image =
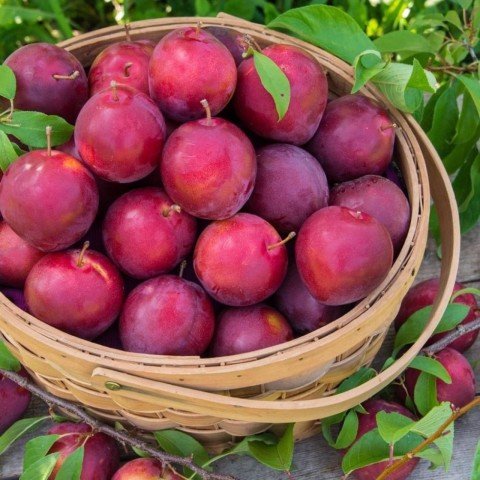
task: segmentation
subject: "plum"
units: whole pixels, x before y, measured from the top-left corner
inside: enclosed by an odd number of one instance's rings
[[[316,211],[328,205],[329,192],[327,179],[322,168],[315,158],[304,150],[296,146],[287,144],[272,144],[259,149],[257,153],[257,174],[253,192],[247,204],[247,210],[263,218],[273,225],[278,231],[284,233],[292,231],[298,231],[305,220]]]
[[[46,150],[35,150],[21,156],[9,166],[0,184],[0,210],[4,219],[17,234],[33,246],[43,251],[53,251],[65,249],[79,240],[88,230],[92,224],[97,213],[99,200],[98,191],[94,177],[84,165],[73,157],[63,152]]]
[[[315,330],[338,318],[345,313],[345,307],[333,306],[328,306],[321,303],[311,294],[301,278],[294,262],[290,262],[285,280],[274,296],[274,304],[277,309],[285,315],[295,332],[301,334],[305,334]]]
[[[88,98],[88,81],[83,66],[71,53],[55,45],[44,43],[36,43],[21,47],[14,52],[5,60],[5,64],[11,68],[16,76],[17,88],[15,99],[15,108],[22,110],[38,111],[50,115],[57,115],[64,118],[71,123],[75,123],[78,114]]]
[[[172,275],[162,275],[155,278],[148,280],[137,287],[128,295],[120,319],[120,337],[125,350],[135,352],[162,355],[200,355],[207,349],[214,332],[215,321],[213,307],[211,302],[203,289],[197,284]]]
[[[232,29],[223,27],[215,26],[209,26],[204,29],[211,34],[221,42],[229,50],[233,57],[237,68],[244,59],[243,54],[246,46],[244,38],[244,34]]]
[[[328,87],[326,76],[318,62],[310,54],[299,48],[291,45],[275,44],[262,49],[262,53],[275,62],[289,80],[291,92],[289,107],[284,117],[280,120],[272,97],[263,86],[254,64],[253,57],[245,59],[238,68],[238,83],[233,102],[236,113],[244,125],[255,133],[271,140],[299,145],[306,143],[314,134],[318,127],[327,103]]]
[[[0,288],[0,292],[8,299],[18,307],[25,312],[29,312],[28,307],[26,303],[25,296],[23,290],[11,288]]]
[[[293,338],[292,329],[283,315],[273,308],[264,304],[259,304],[246,307],[226,309],[219,317],[215,335],[212,342],[212,354],[217,357],[239,354],[253,351],[283,343]]]
[[[89,425],[82,423],[63,422],[52,427],[48,432],[49,435],[59,435],[59,437],[50,449],[48,453],[58,453],[59,457],[51,474],[48,480],[54,480],[67,457],[82,445],[84,446],[84,454],[81,473],[80,480],[110,480],[120,463],[120,452],[117,443],[110,437],[102,433],[95,433]]]
[[[439,290],[440,278],[430,278],[412,287],[404,298],[399,311],[395,320],[395,327],[397,331],[405,321],[414,313],[422,308],[433,304]],[[461,324],[465,325],[473,321],[480,316],[480,311],[475,296],[467,293],[459,296],[454,299],[454,303],[462,304],[469,307],[469,312]],[[460,352],[464,351],[471,347],[479,335],[479,329],[465,334],[451,342],[448,346]],[[427,343],[427,345],[434,343],[449,333],[443,332],[432,336]],[[453,293],[465,288],[461,283],[456,282],[453,289]]]
[[[152,458],[138,458],[128,462],[119,469],[112,478],[111,480],[181,480],[185,478],[178,474],[167,464],[163,464],[157,460]]]
[[[96,57],[91,66],[89,72],[88,77],[90,92],[90,96],[110,86],[111,81],[115,81],[119,84],[131,87],[149,96],[148,69],[150,60],[155,44],[149,41],[123,41],[109,45]]]
[[[194,266],[195,272],[202,285],[213,298],[222,303],[232,306],[246,306],[258,303],[266,299],[279,288],[285,277],[288,263],[287,252],[279,235],[271,225],[260,217],[246,213],[240,213],[228,219],[211,223],[199,236],[194,252]]]
[[[28,307],[32,314],[46,323],[68,333],[87,339],[93,339],[109,328],[115,320],[120,312],[123,300],[123,281],[115,266],[103,254],[87,249],[87,242],[82,250],[70,250],[63,252],[57,252],[46,255],[32,268],[27,278],[25,286],[25,295]]]
[[[327,106],[319,127],[315,134],[306,147],[321,163],[328,177],[331,182],[342,182],[370,174],[382,175],[385,171],[392,158],[395,136],[395,126],[385,110],[366,97],[357,94],[344,96],[330,102]]]
[[[330,205],[342,206],[371,215],[383,224],[389,231],[396,254],[400,251],[408,231],[411,215],[410,206],[407,198],[400,188],[394,183],[386,178],[375,175],[367,175],[356,179],[336,185],[330,192]]]
[[[220,118],[211,118],[207,103],[203,102],[207,110],[207,118],[186,123],[173,132],[168,139],[163,154],[160,167],[163,184],[169,196],[188,213],[200,218],[218,220],[230,217],[239,211],[247,201],[253,189],[256,173],[256,161],[254,148],[246,135],[234,124]]]
[[[372,216],[343,207],[331,206],[317,211],[307,219],[300,230],[295,246],[296,263],[301,277],[312,295],[319,301],[327,305],[342,305],[354,302],[365,297],[381,284],[386,277],[392,265],[393,249],[390,236],[386,228]]]
[[[433,358],[442,364],[450,375],[451,379],[451,383],[446,383],[439,379],[436,379],[437,399],[440,402],[450,402],[457,408],[461,408],[473,400],[475,396],[475,376],[472,367],[466,358],[456,350],[448,347],[434,354]],[[420,374],[419,370],[412,368],[408,368],[405,373],[405,386],[407,391],[411,398],[414,398],[414,392],[416,383]],[[406,395],[399,388],[399,396],[403,399]]]
[[[358,440],[367,433],[377,427],[376,414],[382,411],[388,413],[397,413],[412,419],[414,418],[411,412],[401,405],[394,402],[390,402],[380,399],[370,399],[362,405],[368,413],[358,415],[359,422],[356,440]],[[381,462],[363,467],[354,471],[353,476],[359,480],[375,480],[389,465],[389,461],[387,460]],[[388,476],[388,480],[406,480],[419,463],[420,458],[411,458],[404,465]]]
[[[0,284],[13,287],[23,287],[29,272],[36,262],[46,254],[37,249],[18,236],[4,221],[0,221]]]
[[[199,27],[186,27],[174,30],[163,37],[154,49],[149,66],[149,75],[150,95],[157,103],[164,114],[171,119],[181,122],[200,118],[203,114],[203,108],[200,103],[203,98],[209,102],[213,115],[217,115],[229,102],[234,92],[237,80],[237,72],[235,62],[231,54],[225,46],[211,34]]]
[[[113,203],[107,213],[103,227],[103,236],[105,247],[110,257],[122,270],[132,277],[140,279],[150,278],[169,271],[179,264],[188,254],[192,250],[196,237],[196,220],[173,203],[162,189],[153,187],[146,187],[128,192]]]
[[[2,434],[12,425],[18,420],[22,418],[30,403],[31,395],[29,391],[21,387],[11,380],[0,374],[0,434]],[[24,377],[28,378],[27,372],[22,368],[18,373]]]
[[[114,349],[122,350],[122,345],[119,330],[119,326],[117,322],[115,322],[104,332],[92,341],[96,343]]]
[[[91,97],[82,109],[78,117],[75,130],[75,143],[83,160],[96,175],[105,180],[122,183],[130,183],[145,177],[154,171],[160,158],[166,136],[166,125],[162,114],[152,100],[146,95],[132,88],[112,82],[112,87],[102,91]]]

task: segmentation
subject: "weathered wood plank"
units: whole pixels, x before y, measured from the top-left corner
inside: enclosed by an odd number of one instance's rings
[[[451,470],[447,473],[437,469],[433,475],[428,469],[427,462],[423,462],[410,477],[411,480],[430,480],[434,477],[438,480],[467,480],[470,476],[472,459],[480,433],[480,408],[471,412],[457,423],[454,454]],[[342,475],[340,468],[341,456],[327,445],[320,435],[302,442],[296,446],[294,461],[294,476],[296,480],[339,480]],[[465,283],[480,289],[480,226],[463,237],[461,261],[458,278]],[[231,457],[219,462],[217,466],[218,471],[231,474],[242,480],[285,480],[285,474],[267,469],[250,458],[242,457]],[[48,427],[46,426],[22,440],[0,457],[0,480],[12,480],[20,476],[24,443],[30,438],[45,432]],[[419,281],[438,274],[440,263],[436,255],[433,242],[430,242],[422,267],[417,279]],[[44,414],[47,408],[36,398],[32,403],[27,414],[33,416]],[[480,340],[466,355],[473,362],[480,359]],[[390,334],[381,352],[384,358],[388,355],[392,337]],[[480,385],[480,366],[477,366],[476,374],[478,385]]]

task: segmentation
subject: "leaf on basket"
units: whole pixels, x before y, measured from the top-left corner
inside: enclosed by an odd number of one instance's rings
[[[56,475],[55,480],[80,480],[84,455],[84,446],[82,445],[69,455],[63,462],[61,467]]]
[[[250,442],[249,445],[250,454],[259,462],[273,469],[290,472],[293,458],[294,444],[293,429],[295,424],[290,424],[283,435],[279,440],[277,444],[271,445],[266,444],[263,442]]]
[[[21,369],[21,365],[19,361],[15,358],[7,347],[4,341],[0,341],[0,368],[4,370],[13,371],[17,372]]]
[[[52,446],[59,437],[59,435],[53,434],[51,435],[46,435],[37,437],[30,440],[26,443],[25,447],[25,451],[23,461],[23,471],[25,471],[32,465],[40,459],[46,456],[46,455]]]
[[[358,371],[343,381],[336,390],[336,394],[345,392],[354,388],[366,382],[376,376],[376,372],[373,368],[367,367],[361,367]]]
[[[50,416],[44,416],[42,417],[38,417],[22,419],[16,422],[5,431],[0,437],[0,454],[4,453],[7,448],[12,444],[19,438],[26,433],[31,431],[35,429],[42,423]]]
[[[278,117],[278,121],[282,120],[289,108],[291,91],[290,86],[290,82],[285,74],[275,62],[265,55],[257,51],[253,51],[253,57],[255,68],[259,76],[263,86],[271,96],[274,101]]]
[[[38,461],[33,464],[21,475],[19,480],[47,480],[54,468],[59,456],[59,453],[53,453],[51,454],[39,459]]]

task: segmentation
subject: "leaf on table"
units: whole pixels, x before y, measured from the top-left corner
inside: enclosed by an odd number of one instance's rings
[[[80,480],[82,472],[82,467],[85,449],[83,445],[82,445],[71,453],[63,462],[61,467],[55,477],[55,480]]]
[[[33,464],[25,471],[21,475],[19,480],[47,480],[54,468],[59,456],[58,452],[46,456],[38,460]]]
[[[477,444],[476,450],[474,456],[472,470],[471,480],[480,480],[480,439]]]
[[[286,30],[295,36],[327,51],[351,64],[360,53],[366,50],[377,50],[374,44],[351,16],[339,8],[325,5],[312,5],[303,7],[291,9],[277,17],[266,26],[270,28]]]
[[[25,446],[25,450],[23,460],[23,471],[25,471],[33,464],[46,455],[55,442],[59,437],[59,435],[54,434],[50,435],[45,435],[34,438],[28,441]]]
[[[48,416],[42,416],[44,417],[25,418],[20,420],[16,422],[5,431],[0,437],[0,454],[2,454],[18,439],[23,435],[39,427],[41,423],[42,423],[50,417]]]

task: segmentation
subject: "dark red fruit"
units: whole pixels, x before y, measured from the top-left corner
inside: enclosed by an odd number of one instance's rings
[[[227,305],[236,306],[244,306],[256,304],[264,300],[274,293],[280,286],[286,274],[288,261],[286,248],[281,242],[280,236],[270,224],[261,218],[252,214],[240,213],[226,220],[213,222],[203,231],[198,240],[194,253],[194,267],[196,275],[209,294],[218,301]]]
[[[437,378],[436,380],[437,392],[437,400],[440,402],[450,402],[457,408],[461,408],[473,400],[475,396],[475,376],[472,367],[466,358],[459,352],[451,348],[445,348],[432,357],[442,364],[450,375],[452,382],[448,384]],[[419,370],[408,368],[405,373],[405,386],[411,398],[414,398],[414,391],[417,380],[420,374]],[[403,398],[403,392],[399,393]]]
[[[37,261],[45,255],[44,253],[29,244],[15,233],[5,222],[0,221],[0,284],[13,287],[23,287],[25,281],[30,270]]]
[[[344,305],[364,298],[382,283],[392,265],[393,253],[392,243],[387,229],[374,218],[367,214],[358,212],[342,207],[332,206],[319,210],[307,219],[300,230],[295,247],[296,262],[301,277],[311,293],[319,301],[328,305]]]
[[[295,331],[300,334],[305,334],[313,331],[340,317],[345,311],[345,307],[333,306],[328,306],[321,303],[313,297],[306,286],[301,279],[297,269],[295,263],[291,262],[284,282],[274,296],[274,303],[280,312],[284,314]]]
[[[67,457],[82,445],[84,446],[84,454],[81,473],[80,480],[110,480],[115,471],[118,467],[120,462],[120,455],[118,447],[115,441],[110,437],[102,433],[93,433],[92,429],[89,425],[82,423],[63,422],[54,426],[48,431],[48,434],[60,436],[50,449],[48,453],[59,453],[59,457],[55,466],[48,480],[54,480]]]
[[[103,255],[94,251],[69,250],[65,252],[55,252],[44,257],[32,268],[25,285],[25,296],[31,313],[41,320],[59,329],[85,339],[91,339],[96,337],[106,330],[116,319],[121,309],[123,298],[123,280],[114,265]]]
[[[293,145],[283,144],[272,144],[259,149],[257,155],[257,175],[253,192],[248,202],[247,207],[249,211],[263,218],[273,225],[280,232],[298,231],[305,220],[316,211],[328,205],[329,192],[327,179],[322,168],[313,156],[304,150]]]
[[[26,302],[23,290],[10,288],[0,288],[0,292],[8,299],[18,307],[22,310],[28,312],[28,308]]]
[[[155,48],[150,62],[149,71],[150,93],[152,98],[156,101],[163,113],[170,118],[182,122],[200,118],[205,114],[200,100],[205,99],[209,102],[213,115],[217,115],[227,104],[231,98],[235,89],[237,77],[235,61],[226,47],[212,35],[198,27],[187,27],[177,29],[169,33],[162,38]]]
[[[222,219],[230,217],[239,211],[247,201],[253,189],[256,173],[255,151],[247,136],[234,124],[220,118],[208,118],[186,123],[173,132],[168,139],[163,154],[161,164],[161,175],[164,186],[169,196],[187,212],[200,218],[211,219]]]
[[[237,66],[244,60],[243,55],[245,49],[245,45],[244,34],[241,33],[233,29],[215,26],[209,26],[204,29],[207,31],[219,40],[229,50],[233,57]]]
[[[17,421],[21,419],[28,407],[31,397],[30,392],[16,384],[16,383],[0,374],[0,434],[1,434]],[[28,378],[27,372],[22,368],[18,373],[24,377]]]
[[[84,165],[74,158],[61,152],[44,150],[35,150],[21,156],[9,167],[0,184],[0,210],[4,219],[19,236],[42,251],[52,251],[64,249],[74,244],[88,231],[97,213],[99,199],[97,187],[93,176]]]
[[[75,127],[75,143],[84,162],[100,177],[106,180],[122,183],[129,183],[145,177],[151,173],[156,167],[160,158],[166,135],[166,126],[162,115],[152,100],[146,95],[129,87],[118,85],[98,93],[89,99],[80,113]]]
[[[431,278],[420,283],[411,288],[403,300],[398,314],[395,320],[395,327],[397,331],[405,321],[414,313],[422,308],[432,305],[439,291],[440,278]],[[469,323],[480,317],[480,311],[474,294],[464,294],[454,298],[454,303],[462,304],[471,308],[462,323],[464,325]],[[466,350],[471,347],[479,335],[478,330],[463,335],[450,343],[449,347],[461,352]],[[434,335],[428,340],[427,345],[434,343],[449,333],[447,332]],[[453,293],[466,288],[460,283],[456,282],[454,286]]]
[[[198,285],[173,275],[164,275],[146,281],[134,289],[127,298],[120,320],[120,334],[123,346],[128,351],[143,353],[163,355],[200,355],[205,351],[213,336],[215,321],[212,303],[202,288]]]
[[[15,107],[21,110],[38,111],[51,115],[59,115],[74,124],[78,114],[88,97],[88,80],[82,65],[72,54],[61,48],[51,44],[43,43],[37,43],[21,47],[14,52],[5,60],[5,64],[11,68],[16,76],[17,88],[15,99]]]
[[[359,425],[356,440],[360,439],[365,434],[377,427],[376,414],[382,411],[389,413],[397,413],[412,419],[414,418],[411,412],[401,405],[393,402],[389,402],[379,399],[373,399],[364,403],[363,406],[368,414],[359,414]],[[389,465],[389,460],[384,461],[358,469],[353,472],[353,476],[359,480],[375,480]],[[412,458],[401,467],[387,477],[388,480],[406,480],[419,463],[419,458]]]
[[[331,182],[342,182],[370,174],[380,175],[384,173],[392,157],[395,138],[395,129],[392,121],[385,110],[366,97],[359,95],[346,95],[330,102],[327,106],[323,118],[317,131],[307,146],[308,150],[319,160]]]
[[[192,249],[196,238],[196,220],[176,206],[161,188],[147,187],[128,192],[113,203],[107,213],[103,227],[103,236],[105,247],[109,255],[120,268],[129,275],[135,278],[145,279],[170,271],[184,259]]]
[[[155,46],[153,42],[145,41],[134,42],[130,41],[125,41],[112,44],[103,50],[95,59],[90,68],[88,77],[91,96],[106,88],[110,87],[112,81],[116,81],[119,84],[131,87],[149,96],[148,73],[148,67],[151,55]]]
[[[148,458],[138,458],[129,462],[128,462],[119,469],[112,478],[112,480],[182,480],[183,478],[169,467],[168,464],[163,464],[156,459]]]
[[[410,206],[407,198],[400,188],[391,181],[383,177],[375,175],[367,175],[357,179],[337,185],[332,190],[330,194],[330,205],[334,205],[346,207],[356,211],[364,212],[374,217],[386,227],[390,234],[395,252],[398,253],[402,246],[409,228],[410,220]]]
[[[104,332],[92,341],[96,343],[110,348],[121,350],[123,349],[120,337],[118,322],[115,322]]]
[[[232,308],[224,311],[219,318],[215,336],[212,342],[212,354],[215,356],[225,356],[238,354],[253,351],[283,343],[293,338],[292,330],[286,319],[278,311],[264,304],[261,304],[252,306],[240,308]]]
[[[236,113],[246,127],[261,136],[272,140],[300,145],[306,143],[314,134],[318,127],[327,103],[328,87],[326,77],[320,65],[313,57],[303,50],[295,46],[276,44],[265,48],[262,52],[279,66],[285,74],[290,82],[291,92],[290,104],[286,115],[279,121],[273,98],[262,85],[254,64],[253,58],[248,58],[241,63],[238,69],[238,83],[234,98],[234,105]]]

